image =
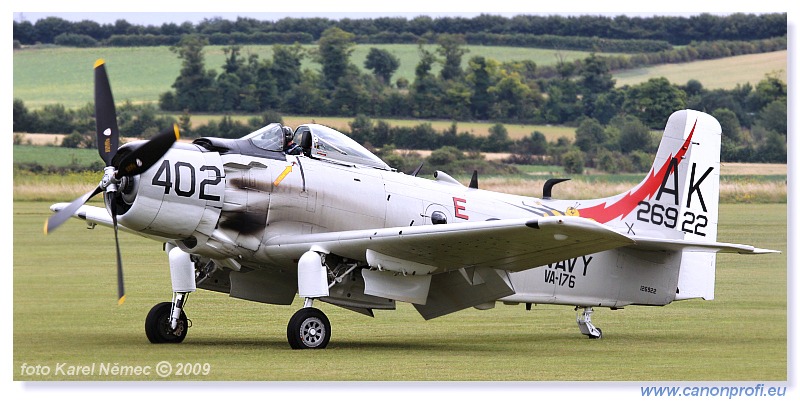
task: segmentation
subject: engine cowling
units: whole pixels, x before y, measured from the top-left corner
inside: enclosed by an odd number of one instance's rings
[[[198,234],[211,235],[220,217],[225,187],[224,172],[220,155],[214,152],[202,152],[198,146],[186,144],[176,144],[156,164],[142,174],[128,178],[120,185],[120,189],[114,200],[105,200],[108,207],[111,202],[116,203],[118,222],[130,229],[147,234],[173,239],[183,239]],[[135,147],[135,144],[127,145],[119,150],[124,150],[126,146]]]

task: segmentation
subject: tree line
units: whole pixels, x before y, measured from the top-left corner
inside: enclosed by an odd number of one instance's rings
[[[775,77],[766,77],[755,87],[749,84],[740,85],[732,90],[707,90],[695,79],[682,86],[659,77],[640,84],[617,88],[611,70],[609,58],[591,54],[586,59],[557,63],[551,76],[538,73],[541,68],[531,61],[500,62],[478,55],[469,58],[466,68],[462,68],[462,60],[469,52],[460,36],[442,36],[436,48],[419,47],[419,57],[412,82],[402,77],[392,83],[390,79],[399,66],[399,60],[386,49],[370,48],[362,69],[350,60],[354,45],[352,34],[333,27],[322,36],[316,49],[307,50],[299,45],[274,45],[271,59],[260,59],[256,53],[243,57],[238,44],[224,48],[225,60],[220,73],[205,66],[203,48],[207,43],[202,37],[188,36],[172,49],[182,61],[182,68],[170,91],[161,94],[159,104],[161,110],[190,113],[258,113],[267,109],[297,115],[354,116],[361,114],[379,118],[429,118],[461,121],[486,120],[514,123],[577,125],[582,118],[590,117],[605,125],[616,115],[635,116],[651,129],[660,129],[664,118],[675,110],[690,108],[711,112],[720,105],[734,112],[743,127],[749,130],[768,102],[785,100],[786,84]],[[304,58],[311,58],[322,66],[318,69],[300,69]]]
[[[541,15],[519,15],[511,17],[483,14],[473,17],[442,17],[418,16],[410,19],[403,17],[345,18],[337,20],[326,18],[284,18],[272,21],[243,17],[232,20],[217,18],[206,19],[196,24],[190,22],[155,25],[134,25],[121,18],[112,24],[101,24],[88,20],[73,22],[57,17],[49,17],[32,22],[23,20],[13,22],[13,40],[21,45],[44,44],[68,44],[72,46],[160,46],[177,44],[182,36],[194,34],[203,36],[212,44],[227,45],[233,41],[240,44],[312,43],[319,40],[327,29],[336,28],[352,33],[358,43],[417,43],[421,40],[434,41],[442,34],[464,35],[469,44],[478,44],[512,46],[550,46],[561,49],[632,52],[647,52],[664,50],[670,45],[686,45],[694,41],[748,41],[787,36],[787,13],[753,14],[738,13],[725,16],[705,14],[690,16],[654,16],[644,17],[585,15],[577,16]],[[571,39],[576,37],[585,38],[578,41]]]
[[[343,132],[376,152],[392,166],[403,171],[410,171],[420,162],[427,162],[427,169],[446,169],[459,172],[477,169],[484,173],[509,171],[513,169],[488,162],[479,157],[479,152],[507,152],[511,154],[504,162],[515,164],[560,165],[569,173],[582,173],[585,168],[596,168],[606,172],[646,172],[650,165],[660,137],[645,122],[648,115],[617,114],[606,121],[584,115],[578,118],[575,139],[563,137],[550,141],[538,130],[523,138],[511,141],[504,125],[499,122],[490,127],[488,136],[482,136],[466,131],[459,131],[457,121],[443,131],[436,131],[429,122],[410,127],[393,126],[384,120],[358,115]],[[738,86],[733,90],[705,90],[699,82],[692,80],[685,86],[673,86],[664,79],[653,79],[635,88],[640,100],[646,99],[645,93],[660,94],[669,88],[686,95],[688,107],[707,111],[719,120],[723,130],[722,147],[722,162],[770,162],[785,163],[787,154],[787,85],[775,77],[767,77],[754,87],[748,84]],[[272,122],[282,122],[281,114],[268,110],[241,123],[228,115],[204,125],[193,126],[189,113],[182,113],[177,120],[170,115],[165,115],[152,104],[136,105],[125,101],[117,110],[121,134],[138,133],[145,137],[153,136],[165,127],[178,122],[184,137],[216,137],[237,138]],[[40,110],[29,111],[22,100],[14,99],[14,132],[70,133],[62,146],[95,148],[93,105],[89,104],[76,110],[69,110],[60,105],[49,105]],[[427,160],[413,154],[400,155],[393,152],[396,148],[435,150]],[[666,109],[651,116],[662,127],[672,110]],[[656,107],[653,102],[646,105]]]
[[[354,34],[332,27],[321,35],[316,49],[307,49],[299,45],[274,45],[272,59],[261,59],[256,53],[244,57],[238,44],[224,48],[225,60],[220,72],[205,66],[203,49],[209,43],[204,36],[188,35],[170,49],[181,59],[181,69],[170,91],[160,94],[158,106],[123,104],[119,109],[121,132],[135,134],[152,135],[175,119],[162,114],[169,111],[178,116],[185,136],[237,137],[280,118],[280,113],[319,116],[356,116],[349,134],[359,141],[375,148],[439,149],[448,147],[485,152],[513,152],[510,162],[560,164],[575,173],[592,166],[611,172],[634,171],[648,165],[644,156],[652,154],[656,145],[651,130],[661,129],[672,111],[688,108],[709,112],[719,119],[724,129],[722,161],[786,162],[786,84],[775,76],[768,76],[755,85],[741,84],[730,90],[708,90],[696,79],[681,85],[656,77],[640,84],[618,88],[610,72],[615,59],[592,54],[581,61],[557,63],[547,75],[532,61],[501,62],[478,55],[470,57],[464,69],[461,61],[469,53],[462,35],[441,35],[435,48],[421,47],[413,81],[402,78],[392,82],[391,77],[400,65],[398,59],[385,49],[371,48],[362,69],[349,60],[355,44]],[[14,100],[14,131],[72,133],[72,143],[92,142],[80,136],[94,131],[91,104],[74,112],[55,104],[38,111],[28,111],[22,100]],[[485,120],[498,121],[487,137],[458,132],[456,124],[441,133],[424,124],[412,128],[392,127],[380,119],[389,117],[439,119],[456,121]],[[565,124],[577,127],[575,140],[561,139],[549,144],[539,132],[517,141],[509,140],[502,123]],[[195,128],[190,123],[192,114],[205,112],[227,114],[221,121]],[[235,121],[227,115],[237,112],[254,115],[247,124]],[[319,70],[300,68],[302,60],[310,57],[321,66]],[[743,47],[737,42],[726,42],[736,48]]]

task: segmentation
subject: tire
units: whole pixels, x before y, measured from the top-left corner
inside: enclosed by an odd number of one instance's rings
[[[287,339],[292,349],[324,349],[327,345],[331,336],[331,326],[329,320],[323,312],[315,308],[303,308],[294,314],[290,320],[287,329]]]
[[[188,320],[184,311],[181,311],[177,329],[173,331],[170,326],[170,319],[172,311],[172,302],[163,302],[154,306],[147,315],[145,322],[145,330],[147,337],[150,342],[155,344],[168,343],[181,343],[186,337],[188,330]]]

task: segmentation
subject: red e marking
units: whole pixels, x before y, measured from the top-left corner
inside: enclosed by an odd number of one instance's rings
[[[454,207],[455,213],[455,217],[467,220],[470,218],[466,215],[461,213],[461,211],[465,211],[466,207],[458,203],[466,203],[466,200],[462,198],[454,197],[453,198]]]

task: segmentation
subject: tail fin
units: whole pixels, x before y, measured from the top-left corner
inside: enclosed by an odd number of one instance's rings
[[[581,216],[592,218],[634,236],[671,240],[680,240],[699,243],[715,243],[717,236],[719,189],[721,127],[717,120],[708,114],[691,110],[682,110],[672,114],[667,123],[650,173],[642,182],[627,193],[603,199],[583,201],[578,211]],[[716,254],[712,252],[691,252],[683,251],[680,258],[679,275],[675,299],[703,298],[709,300],[714,299]]]
[[[580,215],[623,230],[635,235],[674,239],[717,241],[721,128],[717,120],[708,114],[691,110],[682,110],[672,114],[669,118],[652,167],[649,174],[642,182],[627,193],[602,199],[581,201],[577,210]]]
[[[704,113],[690,110],[674,112],[668,120],[653,166],[645,179],[626,193],[601,199],[548,201],[548,206],[556,213],[590,218],[614,228],[634,241],[632,245],[583,257],[585,281],[572,289],[555,286],[540,277],[549,268],[511,273],[516,294],[508,301],[553,303],[583,306],[663,305],[673,301],[696,298],[714,299],[716,252],[756,254],[778,252],[749,246],[716,242],[718,213],[721,127],[716,119]],[[593,265],[587,270],[590,260]]]

